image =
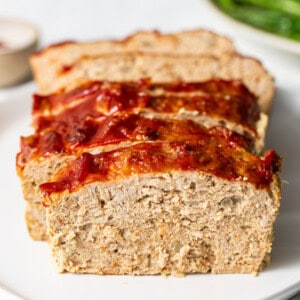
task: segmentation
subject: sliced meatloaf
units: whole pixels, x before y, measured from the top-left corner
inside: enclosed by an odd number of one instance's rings
[[[49,239],[55,261],[60,271],[101,274],[160,274],[211,273],[258,273],[268,261],[273,237],[273,225],[277,215],[280,201],[280,183],[278,177],[280,166],[280,159],[274,151],[268,151],[264,157],[258,157],[237,146],[231,147],[227,140],[219,136],[192,141],[162,142],[143,143],[94,155],[85,153],[68,163],[66,167],[53,175],[50,182],[40,185],[45,196],[44,201]]]
[[[273,227],[280,205],[280,157],[271,149],[261,156],[274,90],[273,79],[258,60],[237,54],[230,40],[205,30],[166,35],[155,32],[141,32],[120,41],[99,41],[92,43],[66,42],[51,46],[32,56],[30,61],[41,94],[34,96],[32,123],[35,132],[30,136],[21,138],[21,149],[17,156],[17,170],[22,183],[24,197],[27,202],[26,221],[31,238],[49,241],[55,261],[60,272],[104,274],[158,274],[215,273],[258,273],[269,261],[273,236]]]

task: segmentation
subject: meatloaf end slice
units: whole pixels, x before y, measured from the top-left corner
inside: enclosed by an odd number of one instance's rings
[[[45,194],[46,217],[49,238],[53,256],[59,270],[80,273],[109,274],[158,274],[215,273],[257,273],[267,264],[271,250],[273,235],[273,227],[280,204],[280,187],[278,175],[280,159],[271,151],[261,158],[253,156],[243,150],[232,151],[220,148],[209,149],[213,157],[220,154],[220,160],[209,159],[205,153],[205,145],[190,143],[155,143],[147,146],[141,144],[94,156],[86,154],[72,163],[61,173],[55,175],[51,181],[40,186]]]
[[[197,55],[210,54],[216,56],[220,56],[226,53],[235,53],[235,49],[232,41],[225,37],[209,31],[201,29],[179,32],[178,33],[164,34],[155,31],[141,32],[137,32],[121,40],[103,40],[92,42],[65,42],[52,45],[33,55],[30,60],[35,79],[39,88],[41,93],[48,93],[57,75],[63,67],[68,71],[68,67],[83,57],[88,57],[92,58],[101,54],[114,53],[125,53],[129,51],[142,51],[146,53],[159,53],[167,55],[171,53],[181,55]]]

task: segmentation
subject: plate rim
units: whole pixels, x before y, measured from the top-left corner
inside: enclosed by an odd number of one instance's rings
[[[286,299],[287,297],[291,297],[297,293],[300,289],[300,280],[296,281],[298,282],[295,282],[281,290],[277,292],[276,291],[272,294],[271,292],[265,299],[276,299],[274,300]],[[12,90],[4,101],[7,105],[12,106],[15,104],[15,101],[9,102],[11,97],[17,96],[21,95],[21,99],[24,101],[27,98],[22,95],[25,95],[31,94],[31,93],[35,88],[33,84],[31,82],[20,90],[19,89],[13,90]],[[24,119],[28,117],[24,115],[24,112],[18,111],[18,112],[22,117],[22,123]],[[27,101],[29,103],[25,105],[30,105],[32,101]],[[15,120],[14,119],[11,123],[11,124],[15,124]],[[0,108],[2,104],[0,100]],[[15,289],[12,290],[15,292]],[[4,171],[0,171],[0,173],[2,172]],[[7,191],[7,189],[4,190]],[[5,127],[4,130],[6,129]],[[14,137],[17,138],[19,137]]]

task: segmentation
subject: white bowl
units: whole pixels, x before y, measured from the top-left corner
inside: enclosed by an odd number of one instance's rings
[[[10,18],[0,17],[0,87],[3,87],[15,84],[22,81],[30,74],[29,59],[29,55],[36,50],[38,43],[38,33],[35,27],[26,21]]]

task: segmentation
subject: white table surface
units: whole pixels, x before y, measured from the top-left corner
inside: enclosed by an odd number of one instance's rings
[[[283,174],[283,179],[289,182],[289,185],[283,184],[283,197],[281,213],[293,217],[300,216],[299,205],[296,201],[300,199],[289,199],[289,195],[300,193],[300,159],[292,160],[288,157],[298,157],[300,152],[298,141],[294,143],[292,139],[299,139],[300,123],[300,56],[293,55],[273,49],[248,39],[247,35],[241,35],[207,8],[206,0],[150,0],[146,1],[136,0],[87,0],[83,1],[69,0],[0,0],[0,16],[8,16],[25,18],[35,24],[39,28],[41,46],[64,40],[90,40],[102,38],[122,37],[137,30],[157,29],[166,32],[203,27],[225,34],[232,38],[241,53],[259,58],[276,79],[277,93],[275,100],[275,109],[277,124],[272,123],[272,118],[267,140],[268,146],[274,148],[284,157]],[[26,85],[2,90],[0,88],[0,102],[12,93],[22,92]],[[276,237],[275,246],[279,244],[283,245],[287,240],[285,236],[280,230],[280,216],[276,231]],[[291,233],[294,239],[300,241],[300,227]],[[295,122],[299,124],[298,131]],[[0,217],[4,212],[0,211]]]

